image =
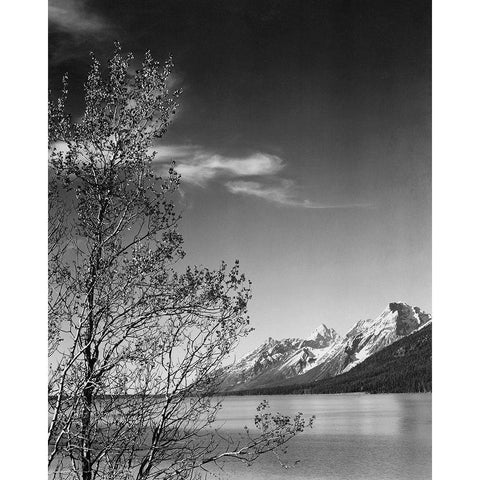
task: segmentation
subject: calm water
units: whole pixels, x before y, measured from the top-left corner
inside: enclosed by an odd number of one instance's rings
[[[294,469],[284,470],[272,455],[263,456],[250,468],[237,462],[227,466],[226,471],[230,479],[272,480],[276,479],[321,480],[359,479],[372,480],[422,480],[431,479],[431,394],[397,394],[371,395],[292,395],[267,397],[273,410],[286,414],[293,414],[300,410],[307,416],[316,415],[315,427],[293,439],[290,444],[288,459],[301,461]],[[241,431],[244,425],[250,425],[258,404],[264,397],[227,397],[223,403],[223,408],[217,419],[224,424],[224,429],[233,434]]]

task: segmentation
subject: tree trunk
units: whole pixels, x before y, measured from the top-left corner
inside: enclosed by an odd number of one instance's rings
[[[93,402],[93,384],[88,381],[83,391],[83,400],[82,423],[82,480],[92,480],[92,451],[91,453],[92,441],[90,428],[91,420],[91,409]]]
[[[85,337],[85,383],[83,391],[82,430],[82,438],[81,442],[82,448],[81,454],[82,462],[82,480],[93,480],[92,461],[92,447],[93,441],[91,427],[91,416],[94,399],[94,391],[95,387],[94,376],[94,369],[97,358],[97,348],[94,344],[95,326],[95,287],[102,251],[101,246],[95,251],[92,254],[90,273],[90,283],[87,295],[87,303],[89,308],[87,329]],[[102,219],[103,209],[101,209],[99,217]],[[99,238],[99,245],[101,240]]]

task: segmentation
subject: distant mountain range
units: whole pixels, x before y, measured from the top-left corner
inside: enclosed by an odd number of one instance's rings
[[[312,390],[316,384],[320,385],[322,380],[342,377],[350,371],[355,371],[354,377],[361,382],[354,388],[362,389],[361,374],[358,378],[359,367],[368,359],[389,346],[427,327],[431,322],[431,315],[418,308],[402,302],[391,302],[377,318],[358,321],[344,338],[323,324],[316,328],[307,339],[293,338],[278,340],[270,338],[256,349],[245,356],[235,364],[225,369],[222,390],[227,393],[267,390],[276,390],[284,386],[289,391],[303,385],[308,390]],[[423,386],[419,383],[419,390],[431,388],[431,366],[429,379],[424,377]],[[388,358],[375,357],[374,363],[364,364],[381,368],[380,363]],[[397,365],[411,364],[413,356],[409,354],[407,359]],[[393,361],[388,368],[390,373],[394,374]],[[415,360],[423,363],[426,358],[420,357]],[[389,387],[383,390],[381,385],[376,385],[380,391],[387,391]],[[428,356],[428,348],[421,351]],[[340,387],[337,381],[331,384]],[[431,340],[430,342],[430,363],[431,361]]]
[[[432,392],[432,327],[430,323],[411,334],[382,349],[345,373],[332,377],[312,382],[251,389],[229,392],[237,395],[304,394],[366,392],[371,393],[422,392]]]

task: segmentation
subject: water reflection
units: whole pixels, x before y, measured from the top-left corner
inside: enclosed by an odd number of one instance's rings
[[[268,397],[272,410],[287,414],[293,414],[301,410],[306,416],[315,415],[317,419],[313,429],[292,440],[289,450],[290,460],[300,459],[302,463],[293,470],[283,470],[273,457],[263,457],[255,466],[248,469],[238,464],[227,467],[229,478],[236,479],[314,479],[337,480],[349,478],[371,480],[425,480],[431,478],[431,396],[423,394],[392,394],[388,395],[321,395],[277,396]],[[245,426],[253,427],[252,419],[256,412],[255,408],[264,397],[227,397],[218,419],[233,436]]]

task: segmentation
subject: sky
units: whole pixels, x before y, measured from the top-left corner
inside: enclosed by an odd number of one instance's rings
[[[82,107],[82,86],[90,61],[90,50],[103,60],[111,56],[115,40],[139,59],[148,48],[159,61],[172,54],[175,65],[172,84],[183,90],[178,113],[164,138],[155,147],[160,162],[175,159],[181,176],[184,196],[182,228],[188,263],[213,267],[239,259],[243,271],[253,283],[253,298],[248,309],[255,331],[238,346],[238,355],[242,355],[268,338],[305,337],[322,322],[344,335],[357,320],[376,316],[392,301],[403,301],[431,312],[431,14],[429,1],[270,0],[200,1],[49,0],[49,84],[57,92],[64,72],[70,73],[70,111],[79,115]]]

